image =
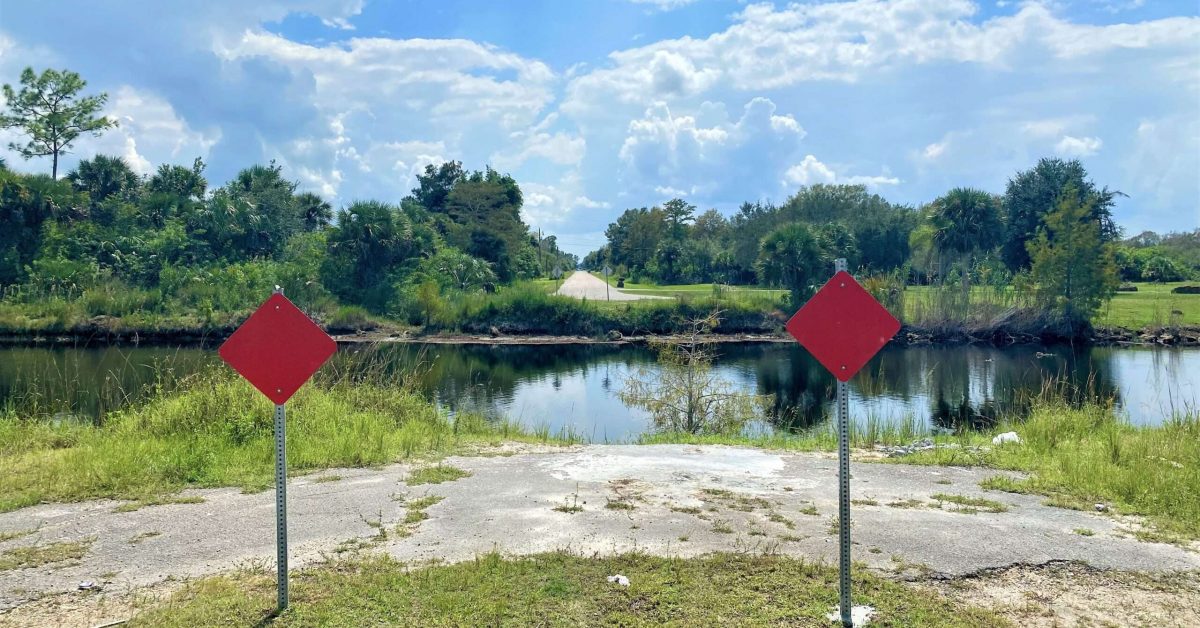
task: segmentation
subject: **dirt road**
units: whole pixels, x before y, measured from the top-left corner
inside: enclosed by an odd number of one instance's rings
[[[292,565],[297,568],[341,547],[364,545],[406,560],[463,560],[494,549],[519,554],[568,548],[580,552],[618,553],[631,550],[685,556],[721,550],[772,551],[836,563],[837,542],[830,518],[836,513],[836,461],[822,454],[787,454],[746,448],[668,445],[591,445],[496,457],[451,458],[446,463],[470,472],[470,477],[435,485],[406,485],[411,466],[333,471],[288,482]],[[1177,546],[1137,541],[1124,531],[1126,524],[1110,516],[1044,506],[1040,497],[983,491],[978,483],[996,471],[861,463],[853,468],[854,558],[875,568],[959,576],[1007,566],[1079,561],[1101,568],[1158,572],[1200,569],[1200,554]],[[114,512],[115,501],[39,506],[0,515],[0,532],[33,531],[0,544],[0,550],[84,540],[87,552],[78,560],[0,571],[0,610],[48,594],[76,592],[82,581],[117,590],[228,570],[249,559],[273,563],[273,490],[247,495],[236,489],[189,490],[184,495],[204,498],[202,503],[149,506],[133,512]],[[425,511],[429,518],[410,530],[412,536],[378,534],[403,522],[409,502],[431,495],[445,498]],[[1003,505],[1005,512],[964,512],[936,494],[983,497]]]
[[[629,301],[652,299],[668,299],[672,297],[629,294],[607,286],[605,281],[587,272],[577,270],[565,279],[559,289],[555,294],[583,299],[594,300]]]

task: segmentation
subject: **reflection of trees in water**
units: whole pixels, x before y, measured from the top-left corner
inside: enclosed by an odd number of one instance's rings
[[[452,410],[471,409],[490,413],[512,402],[518,385],[533,381],[547,381],[555,392],[561,391],[564,379],[578,375],[586,379],[599,369],[602,377],[611,382],[609,372],[614,366],[618,371],[654,359],[647,349],[603,345],[392,345],[378,348],[394,366],[397,373],[417,373],[420,388],[428,395]]]
[[[1077,404],[1090,399],[1112,399],[1119,402],[1111,351],[1082,347],[1015,347],[1000,349],[989,347],[959,346],[951,347],[888,347],[851,381],[852,391],[864,398],[888,397],[910,408],[918,408],[917,398],[927,398],[929,424],[948,430],[989,428],[1004,416],[1027,416],[1033,399],[1045,391]],[[794,430],[814,426],[829,417],[835,393],[835,379],[800,347],[751,345],[725,348],[720,359],[754,364],[758,392],[775,396],[769,419],[779,428]]]
[[[950,347],[887,347],[850,382],[853,394],[866,399],[885,398],[917,413],[926,407],[929,424],[948,430],[989,428],[1004,416],[1027,414],[1032,400],[1047,387],[1074,404],[1090,398],[1115,398],[1118,394],[1113,374],[1114,350],[1085,347]],[[397,344],[340,351],[338,357],[381,363],[396,379],[418,373],[421,389],[450,409],[473,409],[495,414],[513,402],[516,390],[522,383],[543,382],[547,394],[557,394],[570,377],[595,378],[608,393],[622,387],[624,374],[656,358],[647,347],[602,345],[419,345]],[[715,366],[761,394],[773,396],[768,410],[770,422],[780,429],[799,430],[820,424],[830,415],[837,381],[801,347],[793,344],[751,344],[718,344]]]

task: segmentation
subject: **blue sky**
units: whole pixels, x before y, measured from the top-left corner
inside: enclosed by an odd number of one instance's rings
[[[1200,15],[1195,1],[1088,0],[1044,2],[937,0],[763,3],[722,0],[545,0],[530,2],[331,0],[275,1],[211,0],[183,12],[181,4],[142,0],[40,3],[0,0],[0,81],[14,82],[24,66],[72,68],[110,96],[108,111],[122,126],[101,138],[81,141],[65,165],[97,151],[125,156],[137,170],[204,157],[210,181],[218,185],[246,165],[276,159],[292,178],[338,205],[366,197],[399,201],[426,163],[458,158],[470,169],[489,165],[515,175],[526,194],[525,218],[580,255],[603,243],[602,229],[626,208],[653,205],[675,196],[729,213],[745,200],[783,200],[801,185],[823,182],[863,183],[894,201],[919,205],[960,184],[1002,193],[1007,178],[1044,156],[1080,157],[1098,183],[1126,192],[1115,212],[1128,232],[1194,229],[1200,225]],[[12,167],[48,171],[49,166],[0,149]]]

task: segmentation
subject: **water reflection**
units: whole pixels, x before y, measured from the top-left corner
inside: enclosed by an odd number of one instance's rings
[[[885,348],[851,383],[851,411],[855,421],[897,421],[913,418],[944,429],[986,428],[1003,416],[1027,412],[1031,398],[1053,384],[1077,401],[1089,398],[1113,399],[1135,423],[1156,423],[1173,412],[1196,407],[1200,385],[1200,350],[1151,348],[1029,347],[996,348],[986,347]],[[626,440],[647,429],[645,412],[622,405],[616,394],[639,367],[654,368],[654,355],[648,348],[599,345],[508,346],[504,345],[391,345],[343,348],[328,369],[350,374],[376,368],[396,378],[415,377],[419,389],[450,411],[472,410],[557,429],[570,428],[596,441]],[[0,348],[0,403],[16,408],[36,408],[36,415],[75,414],[94,417],[135,399],[164,380],[173,380],[217,361],[212,350],[151,348],[119,349]],[[768,419],[775,430],[801,430],[826,421],[834,402],[835,380],[799,346],[788,344],[731,344],[718,347],[716,368],[720,377],[746,390],[773,396]]]

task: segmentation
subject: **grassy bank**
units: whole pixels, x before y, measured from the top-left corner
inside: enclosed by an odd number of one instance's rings
[[[1193,411],[1182,413],[1154,427],[1132,425],[1109,406],[1098,404],[1075,407],[1051,399],[1038,401],[1027,420],[1005,422],[989,432],[932,436],[915,423],[868,422],[851,430],[852,447],[869,450],[876,445],[907,445],[920,438],[931,438],[939,446],[935,449],[887,459],[900,463],[990,467],[1029,473],[1029,479],[1017,481],[1000,478],[986,483],[985,488],[1042,495],[1053,505],[1091,511],[1096,503],[1106,503],[1114,513],[1144,516],[1151,527],[1142,534],[1148,538],[1200,540],[1200,417]],[[661,434],[644,437],[642,443],[728,444],[798,451],[830,451],[836,449],[837,436],[831,424],[798,435],[733,436],[674,434]],[[992,445],[993,435],[1014,430],[1024,441],[1020,444]]]
[[[687,560],[631,554],[605,558],[581,558],[561,552],[507,560],[493,553],[461,564],[412,569],[387,557],[362,557],[301,571],[292,575],[291,608],[271,624],[285,626],[434,625],[545,626],[611,625],[672,625],[685,626],[756,625],[831,626],[825,616],[837,602],[837,570],[792,559],[768,556],[719,555]],[[274,575],[266,571],[246,571],[192,583],[165,603],[134,618],[130,626],[258,625],[268,619],[275,603]],[[854,573],[855,603],[874,606],[878,611],[873,626],[1006,626],[1011,624],[989,611],[958,605],[943,597],[858,571]],[[630,578],[629,588],[607,583],[606,576],[621,574]]]
[[[719,309],[723,315],[717,334],[778,333],[790,312],[785,291],[709,284],[669,285],[625,284],[631,293],[675,297],[669,300],[631,302],[583,301],[551,294],[558,282],[542,279],[501,286],[495,294],[457,292],[432,295],[413,311],[372,314],[359,307],[340,306],[327,295],[290,294],[298,304],[334,333],[373,329],[400,330],[420,324],[426,332],[603,336],[612,332],[630,335],[679,333],[688,320]],[[0,336],[69,336],[77,338],[130,338],[170,340],[223,337],[231,333],[270,290],[236,290],[234,297],[217,298],[205,292],[202,299],[185,290],[170,299],[157,292],[103,286],[82,291],[29,293],[15,292],[0,299]],[[891,307],[919,338],[933,342],[1058,338],[1064,332],[1007,288],[975,287],[966,305],[956,287],[910,286],[888,298]],[[1169,291],[1178,284],[1138,284],[1139,292],[1117,294],[1096,318],[1096,325],[1132,330],[1165,326],[1200,326],[1200,295],[1176,295]]]
[[[704,316],[717,308],[722,314],[717,333],[770,333],[780,329],[785,320],[777,312],[777,304],[767,296],[703,296],[678,300],[623,302],[590,301],[552,295],[536,285],[520,285],[506,288],[493,295],[464,295],[448,300],[426,325],[428,331],[462,331],[470,333],[487,333],[494,328],[503,334],[533,334],[601,336],[613,330],[624,335],[668,334],[687,329],[687,321]]]
[[[271,486],[273,470],[273,405],[227,369],[213,369],[185,381],[178,392],[163,392],[143,404],[109,414],[103,427],[25,419],[10,412],[0,420],[0,512],[45,502],[62,502],[101,498],[155,501],[187,487],[235,486],[257,491]],[[322,468],[378,465],[406,459],[437,457],[476,446],[511,440],[549,440],[544,430],[539,437],[512,425],[490,423],[475,415],[460,415],[450,420],[419,395],[403,387],[387,386],[364,378],[336,380],[328,376],[304,388],[288,404],[288,462],[291,473],[303,473]]]

